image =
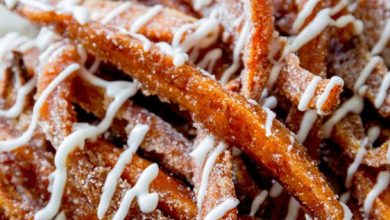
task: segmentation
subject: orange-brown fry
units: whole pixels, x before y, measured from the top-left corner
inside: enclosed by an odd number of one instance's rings
[[[242,85],[242,92],[245,97],[257,100],[260,98],[262,90],[264,89],[268,79],[271,68],[271,65],[269,59],[270,47],[274,30],[273,21],[274,19],[272,15],[273,8],[272,1],[268,0],[256,0],[248,2],[247,8],[249,16],[248,20],[250,27],[246,45],[243,54],[244,69],[241,75]]]
[[[121,108],[116,117],[113,123],[113,130],[123,138],[127,137],[131,130],[137,123],[148,124],[150,128],[140,148],[140,149],[153,158],[158,159],[161,164],[171,172],[189,181],[192,181],[193,171],[189,154],[191,150],[191,143],[167,123],[157,116],[137,106],[130,101],[127,101]],[[80,78],[76,78],[74,81],[74,91],[77,95],[72,97],[72,101],[77,104],[86,111],[95,114],[99,119],[103,117],[112,98],[105,95],[105,90],[95,86]]]
[[[54,147],[58,147],[66,136],[68,136],[72,131],[72,124],[76,121],[73,107],[70,102],[70,98],[74,95],[72,88],[72,81],[77,72],[75,72],[57,87],[48,97],[40,110],[41,118],[39,124]],[[50,59],[40,64],[40,73],[38,77],[37,92],[37,98],[42,93],[54,78],[66,68],[73,63],[77,63],[80,59],[75,46],[65,40],[63,42],[63,47],[59,53],[54,54],[54,57],[50,57]]]
[[[320,132],[320,128],[322,124],[322,118],[318,117],[313,124],[313,125],[308,134],[306,139],[305,140],[302,144],[308,149],[309,154],[313,160],[319,160],[319,153],[320,149],[319,148],[322,140]],[[302,112],[295,108],[291,108],[286,119],[286,126],[292,131],[297,134],[300,128],[305,112]]]
[[[236,198],[234,185],[233,178],[232,161],[232,157],[229,150],[225,150],[222,154],[219,155],[210,173],[208,181],[207,190],[202,204],[201,205],[201,210],[198,209],[198,218],[202,219],[206,217],[208,213],[224,201],[229,198]],[[194,168],[194,175],[193,180],[195,188],[195,191],[198,195],[199,190],[202,180],[202,176],[204,171],[204,167],[205,163],[197,165],[193,160]],[[237,209],[235,208],[230,210],[224,215],[222,219],[237,219]],[[197,137],[195,141],[195,145],[199,144],[207,134],[200,130]]]
[[[294,105],[298,106],[299,103],[305,90],[311,81],[315,76],[310,72],[300,67],[300,61],[295,55],[291,54],[286,57],[285,61],[286,63],[282,69],[277,82],[276,83],[277,87],[280,89],[280,93],[285,95],[291,100]],[[327,115],[333,112],[337,107],[340,101],[339,97],[342,91],[342,86],[338,85],[334,86],[325,102],[322,107],[321,111],[323,115]],[[308,107],[311,109],[316,109],[316,102],[319,97],[324,91],[326,86],[329,82],[329,79],[321,79],[316,89],[313,97],[310,101]]]
[[[67,182],[76,182],[81,187],[81,191],[88,197],[95,215],[100,198],[101,190],[106,176],[108,172],[115,164],[120,154],[123,150],[117,148],[111,144],[99,139],[95,142],[87,142],[85,150],[80,150],[73,152],[68,161],[70,179]],[[166,174],[161,169],[158,175],[151,184],[150,191],[159,193],[159,201],[158,208],[164,214],[176,219],[194,218],[196,214],[196,207],[192,200],[192,196],[191,192],[185,185]],[[113,214],[117,208],[125,190],[134,185],[142,171],[151,163],[143,159],[135,154],[130,164],[124,170],[122,177],[124,187],[119,194],[116,193],[117,198],[114,198],[107,215]],[[140,215],[137,204],[131,211],[135,210],[135,213],[128,212],[131,215]],[[158,211],[153,214],[156,218],[158,215]],[[118,186],[119,190],[122,187]]]
[[[371,56],[366,43],[361,37],[356,37],[347,44],[342,44],[339,40],[335,39],[332,42],[331,51],[328,57],[328,63],[329,73],[332,75],[337,75],[344,79],[346,89],[353,90],[354,86],[362,71],[369,61]],[[364,97],[374,105],[382,81],[388,70],[383,61],[380,61],[379,63],[373,71],[367,78],[364,84],[368,87],[364,93]],[[383,104],[377,109],[381,116],[386,118],[390,116],[390,93],[388,90]]]
[[[376,176],[373,174],[378,172],[368,171],[364,169],[359,169],[361,170],[357,171],[354,177],[352,187],[352,194],[357,201],[359,207],[363,207],[364,202],[368,193],[372,190],[373,187],[376,182]],[[380,194],[378,198],[375,199],[373,206],[370,212],[370,219],[379,219],[384,220],[390,218],[390,190],[386,189],[383,193]],[[359,217],[363,219],[363,215]],[[355,216],[358,217],[360,216]]]
[[[342,150],[349,158],[354,159],[363,139],[367,136],[360,115],[354,114],[349,114],[338,123],[334,127],[333,132],[332,130],[331,140],[339,146],[340,146]],[[363,162],[365,164],[372,167],[388,166],[387,155],[388,144],[390,141],[389,139],[388,141],[382,144],[382,146],[375,148],[372,147],[372,143],[369,143],[367,150],[367,152],[364,157]]]

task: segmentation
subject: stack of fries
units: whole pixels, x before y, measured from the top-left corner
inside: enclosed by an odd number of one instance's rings
[[[34,39],[13,31],[0,38],[0,219],[206,219],[390,219],[390,71],[390,0],[150,0],[128,1],[91,0],[0,0],[11,11],[22,16],[41,29]]]

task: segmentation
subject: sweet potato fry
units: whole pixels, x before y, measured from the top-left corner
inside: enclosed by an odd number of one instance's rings
[[[192,163],[189,154],[191,150],[191,143],[167,123],[157,116],[137,106],[130,101],[127,101],[118,113],[114,122],[113,123],[113,131],[125,138],[131,129],[138,123],[147,124],[150,126],[149,131],[140,147],[141,150],[153,158],[159,159],[159,163],[163,164],[169,171],[190,182],[191,182],[193,175]],[[112,98],[106,96],[103,88],[99,88],[80,78],[76,78],[74,81],[75,85],[74,90],[77,96],[72,96],[72,101],[81,106],[86,111],[94,114],[99,118],[103,117]]]
[[[376,182],[377,181],[376,176],[373,175],[372,171],[367,171],[364,169],[360,169],[355,175],[353,182],[353,189],[352,194],[357,200],[359,207],[363,207],[365,201],[368,194],[372,189]],[[390,216],[390,193],[389,188],[382,193],[374,201],[373,206],[370,212],[370,219],[388,219]]]
[[[83,180],[87,185],[92,184],[89,189],[82,189],[90,198],[93,203],[95,215],[99,201],[100,193],[95,193],[96,191],[100,191],[107,171],[104,167],[111,169],[115,164],[122,150],[114,147],[113,145],[101,140],[94,142],[87,142],[86,149],[74,152],[70,157],[68,162],[70,169],[69,171],[70,175],[75,175],[68,182],[74,181],[82,184]],[[196,214],[196,207],[192,200],[191,191],[184,185],[171,177],[160,170],[157,178],[151,183],[151,191],[157,192],[159,195],[159,202],[158,207],[164,214],[176,219],[194,218]],[[151,163],[135,155],[132,160],[132,164],[128,165],[122,175],[122,178],[127,181],[129,185],[134,185],[142,171]],[[118,197],[115,201],[111,208],[116,207],[121,197]],[[91,173],[97,175],[91,177],[96,179],[88,180],[88,177]]]
[[[49,140],[50,140],[54,147],[58,147],[64,138],[72,132],[72,124],[76,121],[74,109],[70,102],[70,98],[73,96],[72,81],[77,72],[74,72],[71,77],[70,77],[60,84],[51,94],[43,105],[40,111],[41,116],[40,125]],[[38,77],[37,96],[39,96],[42,92],[59,73],[72,63],[78,62],[80,59],[75,46],[65,40],[62,42],[57,42],[58,46],[58,53],[54,53],[52,58],[51,56],[49,60],[41,60],[40,73]]]
[[[286,95],[297,107],[301,99],[303,94],[313,78],[316,76],[301,67],[300,66],[299,59],[295,55],[291,54],[286,57],[286,64],[282,69],[276,84],[282,94]],[[342,90],[342,85],[335,85],[331,90],[328,96],[321,109],[317,109],[321,111],[323,115],[327,115],[333,112],[336,108],[340,102],[339,97]],[[324,91],[329,81],[328,79],[321,79],[316,89],[313,97],[309,103],[309,108],[316,109],[316,105],[317,100]]]
[[[207,177],[203,175],[207,168],[205,167],[209,158],[213,154],[210,152],[216,151],[218,147],[214,148],[214,150],[211,150],[203,163],[199,164],[193,160],[194,168],[194,177],[193,177],[197,201],[202,203],[201,204],[197,204],[198,208],[198,218],[203,219],[214,209],[220,204],[228,199],[236,199],[233,177],[232,163],[231,161],[232,157],[229,150],[222,150],[220,154],[216,155],[215,162]],[[221,219],[237,219],[237,209],[233,208],[226,213]],[[198,134],[195,141],[195,145],[199,145],[208,134],[202,131],[198,131]],[[206,183],[207,187],[205,192],[201,192],[202,190],[202,184]],[[204,195],[199,199],[199,195],[204,193]],[[208,178],[207,182],[202,178]]]
[[[329,73],[333,75],[338,75],[344,79],[345,87],[350,90],[354,90],[355,84],[363,70],[372,58],[369,52],[366,42],[363,42],[362,37],[356,37],[348,44],[343,44],[335,38],[332,42],[328,63]],[[379,61],[371,73],[367,78],[364,83],[367,87],[364,97],[374,105],[382,82],[388,70],[382,59]],[[383,102],[380,106],[376,106],[381,116],[385,118],[390,116],[390,94],[387,90]]]
[[[348,115],[338,123],[335,126],[331,136],[333,141],[340,146],[345,154],[351,159],[355,158],[357,152],[361,144],[361,140],[365,138],[366,134],[361,117],[355,113]],[[389,163],[386,157],[387,153],[388,145],[389,140],[377,148],[373,148],[370,142],[367,151],[364,157],[363,163],[371,167],[376,167],[387,166]]]

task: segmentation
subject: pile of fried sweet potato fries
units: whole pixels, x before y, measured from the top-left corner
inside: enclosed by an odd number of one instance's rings
[[[93,0],[0,0],[5,7],[28,20],[40,30],[34,39],[13,31],[0,38],[0,219],[206,219],[390,219],[390,0],[149,0],[129,1]]]

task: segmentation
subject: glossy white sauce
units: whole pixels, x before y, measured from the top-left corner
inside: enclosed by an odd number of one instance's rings
[[[103,186],[97,213],[99,219],[102,219],[105,215],[106,212],[110,206],[111,201],[117,186],[119,180],[125,168],[125,166],[131,163],[134,154],[135,154],[147,133],[149,129],[148,125],[137,124],[132,130],[129,136],[127,143],[128,148],[123,152],[122,152],[112,170],[108,174],[106,178],[105,182]]]
[[[321,80],[321,77],[317,76],[315,76],[309,84],[302,95],[302,96],[298,105],[298,110],[303,111],[307,110],[309,106],[309,104],[311,100],[315,94],[316,89],[318,85]]]
[[[349,188],[351,185],[352,179],[358,168],[362,162],[365,154],[366,154],[366,147],[369,141],[369,139],[368,138],[364,138],[361,143],[358,151],[352,164],[348,167],[347,174],[345,182],[346,187]]]
[[[190,155],[198,166],[202,165],[207,156],[208,153],[213,149],[215,142],[215,140],[213,136],[209,135],[207,135],[199,144],[190,154]]]
[[[204,219],[205,220],[214,220],[222,218],[228,211],[234,208],[239,204],[239,200],[238,200],[235,198],[229,198],[227,199],[212,210],[208,213]]]
[[[141,211],[141,212],[146,213],[151,213],[156,209],[158,204],[159,196],[156,192],[150,193],[149,191],[150,185],[154,179],[158,176],[159,169],[157,164],[153,163],[146,168],[142,173],[134,187],[127,191],[124,196],[117,211],[114,216],[112,220],[124,220],[130,208],[132,201],[136,198]]]
[[[366,218],[368,218],[370,214],[370,212],[373,206],[375,200],[384,190],[388,188],[390,181],[390,172],[388,171],[382,171],[378,174],[377,178],[377,182],[376,183],[370,192],[368,193],[366,198],[364,202],[363,210]]]
[[[301,122],[300,125],[297,135],[298,142],[301,144],[305,141],[310,131],[318,117],[317,112],[316,114],[315,110],[309,110],[305,112]]]
[[[267,190],[263,190],[256,196],[252,202],[251,206],[251,210],[250,211],[249,216],[255,216],[256,213],[259,209],[262,203],[264,202],[268,195],[268,191]]]
[[[226,144],[224,142],[220,142],[216,148],[211,152],[204,166],[202,174],[201,181],[196,199],[197,202],[198,212],[201,213],[203,202],[206,195],[209,181],[209,178],[213,168],[218,158],[223,152],[226,148]]]

